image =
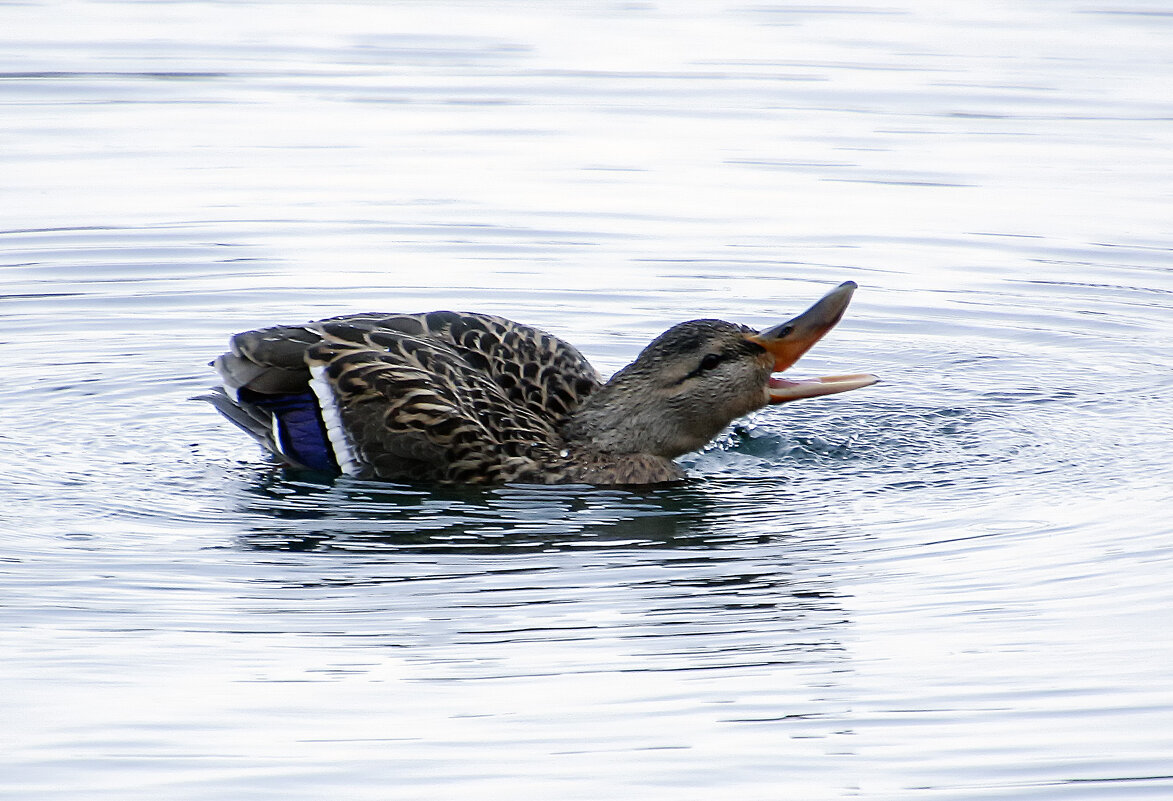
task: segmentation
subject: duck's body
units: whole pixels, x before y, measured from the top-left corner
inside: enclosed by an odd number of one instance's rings
[[[635,361],[605,383],[576,348],[543,331],[490,315],[442,311],[423,314],[354,314],[300,325],[260,329],[233,336],[230,350],[214,362],[228,390],[209,397],[222,413],[293,466],[375,480],[456,483],[584,483],[604,485],[661,483],[685,477],[673,458],[704,445],[731,421],[769,403],[841,391],[874,382],[870,375],[785,383],[769,376],[775,370],[784,369],[839,319],[855,285],[845,284],[799,318],[765,333],[715,319],[678,324],[650,344]]]

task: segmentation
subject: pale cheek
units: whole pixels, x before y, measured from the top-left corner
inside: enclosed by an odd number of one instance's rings
[[[764,387],[760,392],[748,397],[743,407],[737,412],[736,417],[741,417],[763,407],[768,404],[769,398],[768,389]]]
[[[718,424],[717,429],[718,431],[730,422],[742,417],[763,406],[769,398],[764,390],[760,395],[756,394],[742,395],[735,398],[729,398],[719,405],[712,407],[711,424]]]

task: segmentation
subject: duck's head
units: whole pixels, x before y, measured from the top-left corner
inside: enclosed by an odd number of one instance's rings
[[[857,374],[793,381],[772,375],[787,369],[840,320],[857,285],[846,281],[799,316],[762,332],[721,320],[703,319],[678,324],[651,342],[632,363],[618,372],[579,408],[563,431],[568,441],[611,453],[647,453],[672,458],[702,447],[732,421],[766,405],[846,391],[876,383],[875,375]]]

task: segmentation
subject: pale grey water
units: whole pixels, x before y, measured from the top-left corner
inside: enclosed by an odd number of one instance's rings
[[[698,3],[26,3],[0,6],[0,340],[3,344],[0,518],[0,797],[18,799],[846,799],[1128,799],[1173,797],[1173,428],[1173,15],[1162,2],[793,5]],[[762,325],[781,321],[840,280],[862,285],[845,322],[794,369],[801,373],[876,371],[880,386],[764,412],[686,462],[695,477],[687,486],[645,491],[514,487],[475,492],[353,483],[315,486],[281,474],[207,406],[187,400],[211,382],[206,364],[239,329],[357,310],[473,309],[504,314],[561,334],[610,372],[671,323],[703,315]]]

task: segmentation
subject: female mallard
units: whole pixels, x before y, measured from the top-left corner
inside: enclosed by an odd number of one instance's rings
[[[378,480],[459,483],[584,483],[602,485],[646,484],[679,480],[685,475],[672,459],[706,444],[731,421],[765,405],[845,391],[873,384],[876,377],[858,373],[796,382],[770,376],[787,368],[839,321],[857,285],[847,281],[798,317],[760,333],[741,325],[709,319],[680,323],[661,335],[605,384],[577,349],[544,332],[496,316],[443,311],[420,314],[355,314],[294,326],[281,326],[240,333],[231,339],[231,349],[213,362],[228,389],[208,397],[226,417],[292,466]]]

